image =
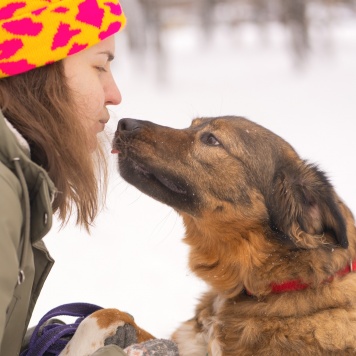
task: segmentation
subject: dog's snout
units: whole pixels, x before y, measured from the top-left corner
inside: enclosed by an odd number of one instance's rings
[[[127,132],[127,133],[135,131],[141,128],[140,122],[138,120],[127,118],[122,118],[118,123],[118,125],[117,130],[121,132]]]

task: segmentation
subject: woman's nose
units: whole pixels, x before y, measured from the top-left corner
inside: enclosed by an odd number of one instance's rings
[[[106,89],[106,100],[105,104],[108,105],[118,105],[121,103],[122,99],[121,93],[116,83],[112,77],[111,80]]]

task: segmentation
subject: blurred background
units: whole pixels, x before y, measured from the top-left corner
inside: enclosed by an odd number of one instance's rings
[[[194,28],[199,37],[198,41],[200,46],[205,46],[212,42],[217,29],[226,29],[227,38],[233,42],[229,43],[235,47],[239,44],[233,41],[237,36],[242,37],[246,27],[254,27],[260,42],[267,46],[271,38],[271,32],[277,28],[284,32],[284,44],[295,66],[301,66],[305,64],[311,51],[322,48],[330,51],[333,44],[332,27],[345,20],[354,18],[356,9],[355,0],[195,0],[123,0],[125,10],[129,18],[127,29],[128,43],[131,51],[141,56],[150,51],[154,52],[157,68],[157,74],[160,79],[168,74],[168,67],[169,45],[166,38],[168,33],[178,29],[186,28]]]
[[[117,55],[112,67],[123,98],[121,106],[111,108],[112,118],[108,125],[106,140],[109,154],[111,141],[119,119],[125,117],[150,120],[160,124],[180,128],[188,127],[193,117],[204,116],[237,115],[246,117],[270,129],[288,141],[302,157],[316,163],[326,173],[342,198],[356,214],[356,139],[356,0],[121,0],[128,19],[127,28],[117,36]],[[168,337],[181,322],[192,317],[197,300],[207,287],[191,273],[187,266],[188,250],[181,240],[184,235],[181,219],[172,209],[145,196],[123,181],[117,172],[116,156],[109,156],[110,181],[106,207],[99,216],[90,236],[70,224],[60,231],[57,221],[45,241],[56,262],[36,307],[31,324],[35,324],[44,313],[59,304],[78,301],[94,303],[106,307],[115,307],[133,314],[138,324],[158,337]]]

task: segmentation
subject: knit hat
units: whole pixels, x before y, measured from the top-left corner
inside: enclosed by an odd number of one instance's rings
[[[125,25],[125,18],[118,0],[0,0],[0,78],[16,75],[57,61],[80,51],[97,43],[120,30]]]

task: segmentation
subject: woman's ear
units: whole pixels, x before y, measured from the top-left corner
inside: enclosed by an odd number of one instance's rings
[[[272,229],[281,232],[292,240],[297,246],[307,248],[314,248],[320,246],[320,243],[334,243],[339,245],[344,248],[348,248],[348,242],[346,230],[346,224],[338,205],[336,193],[323,172],[315,166],[304,161],[300,161],[298,165],[292,162],[283,166],[278,169],[273,180],[273,187],[267,199],[267,204],[270,220],[270,225]]]

